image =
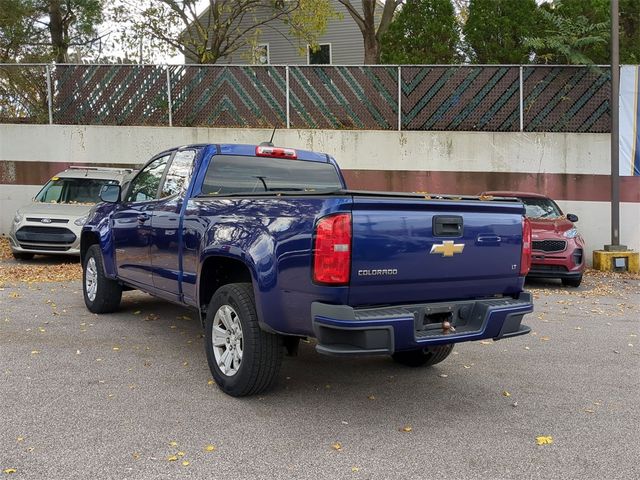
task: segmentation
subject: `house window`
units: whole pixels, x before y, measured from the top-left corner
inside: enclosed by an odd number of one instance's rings
[[[307,47],[308,55],[308,65],[314,65],[331,64],[331,44],[320,44],[316,50],[312,50],[310,46]]]
[[[269,52],[269,44],[265,43],[263,44],[259,44],[254,48],[253,57],[253,63],[260,65],[266,65],[270,63]]]

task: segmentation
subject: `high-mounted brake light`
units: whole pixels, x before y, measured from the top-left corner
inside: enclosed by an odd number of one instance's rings
[[[351,213],[341,213],[323,217],[317,222],[315,230],[313,282],[334,285],[344,285],[348,284],[350,276],[351,252]]]
[[[520,276],[526,276],[531,268],[532,256],[532,232],[531,225],[529,219],[523,217],[522,228],[522,248],[520,270]]]
[[[294,149],[277,147],[265,146],[256,146],[256,156],[270,157],[292,159],[297,159],[297,154]]]

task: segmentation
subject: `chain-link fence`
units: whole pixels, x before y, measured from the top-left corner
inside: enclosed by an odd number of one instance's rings
[[[409,130],[580,132],[609,132],[610,71],[609,67],[533,66],[412,66],[263,66],[183,65],[40,65],[2,64],[0,68],[0,123],[33,123],[111,125],[149,125],[266,128]]]

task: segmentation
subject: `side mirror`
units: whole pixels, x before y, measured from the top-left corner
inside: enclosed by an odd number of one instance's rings
[[[572,223],[578,222],[578,216],[574,214],[567,214],[566,217],[569,221],[574,222]]]
[[[120,185],[104,185],[101,190],[99,195],[101,200],[108,203],[119,203],[121,194],[121,189]]]

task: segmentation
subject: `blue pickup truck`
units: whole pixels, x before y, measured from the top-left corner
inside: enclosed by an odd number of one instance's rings
[[[334,355],[390,355],[396,362],[411,366],[433,365],[447,358],[456,342],[486,339],[501,340],[530,332],[520,320],[533,310],[531,295],[522,289],[530,265],[531,233],[522,203],[515,199],[349,191],[335,160],[327,154],[262,145],[209,144],[184,146],[157,154],[136,174],[124,192],[119,185],[106,185],[81,234],[84,300],[91,313],[108,313],[118,308],[123,290],[136,289],[197,310],[203,322],[206,354],[213,377],[223,391],[234,396],[253,395],[270,387],[276,379],[284,352],[295,354],[300,338],[315,337],[319,353]]]

